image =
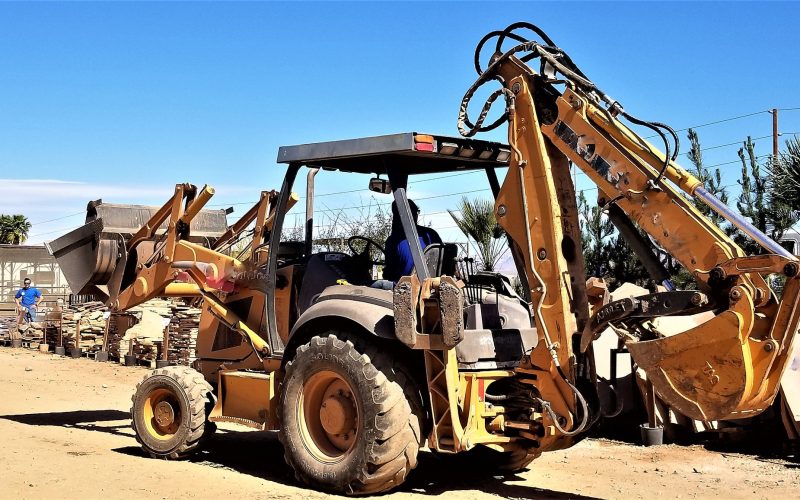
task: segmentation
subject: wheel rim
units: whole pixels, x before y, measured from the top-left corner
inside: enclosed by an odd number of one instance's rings
[[[322,462],[333,463],[341,461],[351,452],[355,445],[359,426],[359,412],[357,399],[351,386],[343,377],[332,371],[324,370],[315,373],[304,382],[298,412],[302,440],[309,452]]]
[[[160,440],[168,440],[175,436],[179,429],[182,415],[180,403],[176,394],[169,390],[164,388],[158,388],[150,392],[143,405],[143,420],[148,433],[153,437]]]

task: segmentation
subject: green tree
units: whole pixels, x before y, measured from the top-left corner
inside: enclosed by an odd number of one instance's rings
[[[500,237],[504,233],[497,223],[494,213],[494,202],[483,199],[470,200],[465,196],[461,202],[459,209],[461,216],[457,215],[455,211],[447,210],[458,227],[466,236],[478,255],[478,264],[481,270],[492,271],[496,269],[501,259],[508,249],[506,241]]]
[[[727,205],[728,201],[728,194],[726,188],[722,185],[720,169],[716,168],[713,172],[703,165],[702,151],[698,134],[692,129],[688,129],[688,138],[690,142],[690,149],[687,155],[693,166],[691,172],[696,178],[702,182],[706,190]],[[693,202],[696,208],[718,226],[723,227],[726,220],[714,211],[699,199],[694,198]]]
[[[645,287],[649,285],[652,279],[648,272],[647,272],[639,259],[621,235],[617,234],[610,241],[607,246],[606,256],[608,264],[608,270],[606,278],[609,283],[609,288],[615,288],[626,282],[634,283],[634,284]]]
[[[770,167],[771,173],[771,186],[773,195],[777,198],[790,209],[796,211],[800,211],[800,140],[796,136],[785,142],[785,151],[780,154],[777,161],[773,161]]]
[[[32,226],[26,217],[22,215],[0,215],[0,243],[19,245],[23,243],[27,240],[29,232]]]
[[[587,277],[600,277],[606,280],[609,287],[613,289],[627,281],[641,285],[647,284],[650,278],[638,258],[615,228],[600,206],[589,204],[584,195],[581,191],[578,197],[579,216],[581,227],[581,234]]]
[[[738,155],[741,161],[741,178],[738,182],[742,189],[737,202],[737,208],[741,215],[748,218],[755,227],[775,240],[779,240],[785,231],[793,225],[797,219],[798,211],[792,209],[782,192],[784,188],[774,182],[769,182],[769,170],[762,168],[755,154],[753,141],[749,136],[738,151]],[[745,235],[738,233],[734,237],[735,241],[743,248],[748,255],[765,252],[761,247]],[[776,163],[770,158],[769,163]]]
[[[615,232],[615,228],[608,218],[603,215],[602,210],[599,206],[589,204],[583,192],[579,191],[578,206],[581,231],[582,248],[585,262],[587,277],[604,277],[608,270],[608,244],[607,239]]]
[[[360,236],[368,238],[383,246],[391,231],[392,226],[390,209],[378,204],[373,204],[361,209],[355,214],[349,215],[343,211],[336,211],[325,209],[317,211],[316,220],[320,221],[314,228],[313,250],[350,253],[348,239],[353,236]],[[305,241],[305,225],[285,226],[282,233],[282,241]],[[382,260],[383,256],[380,251],[372,247],[371,253],[374,260]],[[364,241],[360,240],[354,245],[358,251],[363,250]]]

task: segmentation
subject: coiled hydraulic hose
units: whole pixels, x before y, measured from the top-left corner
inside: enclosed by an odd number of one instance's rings
[[[500,90],[492,93],[483,105],[478,121],[474,125],[469,118],[468,107],[471,100],[477,90],[490,81],[495,80],[504,85],[503,81],[496,71],[501,63],[516,54],[527,53],[520,56],[520,60],[526,63],[536,58],[541,59],[541,74],[546,74],[545,68],[551,68],[553,72],[563,75],[568,82],[590,96],[607,105],[611,115],[620,115],[633,124],[651,129],[662,139],[665,151],[664,163],[650,186],[657,190],[670,163],[677,158],[680,148],[680,140],[674,129],[662,123],[642,120],[625,111],[621,104],[603,92],[579,69],[566,52],[559,48],[545,32],[533,24],[525,22],[519,22],[510,25],[504,29],[490,32],[479,41],[474,54],[474,65],[479,77],[464,95],[460,106],[458,120],[458,130],[464,137],[471,137],[478,133],[493,130],[509,119],[509,111],[513,111],[514,101],[512,93]],[[491,108],[501,93],[505,96],[506,110],[497,120],[485,126],[483,124]],[[486,69],[481,68],[481,53],[485,45],[496,37],[495,50]],[[516,32],[523,29],[533,31],[544,43],[529,40]],[[502,46],[506,39],[511,39],[519,43],[506,52],[502,52]]]

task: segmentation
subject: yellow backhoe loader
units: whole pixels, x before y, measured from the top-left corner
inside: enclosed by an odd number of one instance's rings
[[[281,147],[277,162],[288,165],[282,187],[258,212],[255,236],[248,257],[241,259],[191,241],[191,221],[213,192],[180,185],[162,213],[117,247],[100,276],[91,276],[86,284],[108,286],[108,305],[121,310],[158,295],[195,294],[204,300],[195,367],[163,367],[146,376],[136,389],[131,412],[136,435],[145,450],[155,457],[178,458],[197,450],[213,429],[213,422],[232,421],[260,429],[276,429],[297,478],[313,487],[355,495],[385,491],[400,485],[416,465],[419,448],[425,444],[439,453],[489,452],[485,467],[518,471],[543,452],[569,447],[580,439],[604,411],[598,403],[591,345],[594,335],[610,326],[620,335],[659,397],[692,419],[709,420],[739,418],[763,411],[774,400],[798,324],[798,259],[728,209],[676,163],[677,140],[668,126],[636,119],[594,85],[554,43],[537,27],[522,22],[483,37],[476,51],[477,80],[464,97],[459,118],[460,137],[410,133]],[[507,237],[525,292],[519,295],[501,273],[474,272],[459,264],[453,244],[422,245],[407,198],[408,179],[421,174],[464,172],[482,170],[495,197],[495,214]],[[379,242],[351,237],[349,253],[319,251],[314,244],[314,192],[317,174],[320,179],[348,172],[372,175],[370,190],[392,196],[415,267],[388,291],[373,280],[372,266],[381,265]],[[591,306],[586,292],[575,191],[570,175],[570,161],[598,186],[602,204],[663,289],[645,296]],[[693,207],[689,197],[699,198],[762,246],[766,253],[750,257]],[[307,172],[304,241],[283,241],[286,213],[298,198],[291,190],[300,170]],[[653,328],[651,319],[713,311],[712,320],[669,338]],[[696,290],[675,290],[652,248],[657,244],[694,274]],[[474,124],[467,118],[468,103],[480,85],[493,81],[500,83]],[[508,124],[508,145],[474,139],[473,134]],[[649,127],[665,141],[663,154],[622,122]],[[168,228],[145,261],[134,255],[166,219]],[[93,252],[68,233],[59,244],[65,264],[71,252]],[[763,277],[769,273],[781,273],[788,279],[780,302]],[[491,125],[483,125],[490,107],[501,96],[506,112]],[[485,70],[481,66],[481,50],[491,40],[497,48]],[[528,41],[519,31],[532,30],[542,41]]]

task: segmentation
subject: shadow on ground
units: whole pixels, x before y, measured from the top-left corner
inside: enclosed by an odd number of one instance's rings
[[[425,451],[420,453],[418,466],[399,490],[427,495],[439,495],[449,492],[475,490],[507,497],[548,499],[575,498],[588,498],[566,491],[548,490],[517,484],[524,479],[518,475],[493,475],[485,465],[461,456],[442,456]],[[275,432],[265,432],[220,430],[207,444],[206,448],[190,459],[194,463],[210,467],[227,469],[282,484],[300,486],[283,458],[283,450]],[[134,441],[128,412],[116,410],[76,410],[76,411],[6,415],[0,415],[0,419],[33,426],[50,426],[112,434],[131,438],[131,445],[112,450],[119,453],[143,458],[147,456]],[[766,439],[763,433],[741,435],[744,439],[702,440],[693,438],[693,444],[701,444],[711,451],[751,456],[755,460],[766,461],[794,469],[800,468],[800,455],[797,449],[785,447],[778,450],[763,443],[774,443],[776,439]],[[530,467],[536,468],[535,460]]]
[[[718,431],[695,432],[688,426],[669,424],[664,429],[664,443],[686,446],[699,445],[710,451],[725,454],[736,454],[762,461],[767,461],[793,469],[800,468],[800,442],[789,440],[774,406],[765,412],[750,419],[734,421],[732,424],[720,423]],[[641,411],[633,411],[619,417],[601,420],[590,432],[591,437],[609,439],[640,446],[642,442],[638,426],[647,420],[646,414]]]
[[[428,495],[440,495],[444,493],[468,490],[475,490],[507,497],[538,499],[584,499],[591,498],[570,493],[530,487],[510,482],[524,480],[518,475],[494,476],[455,457],[439,457],[424,450],[419,457],[419,463],[406,482],[397,491]],[[202,465],[231,470],[281,484],[302,487],[285,461],[282,447],[275,432],[242,432],[221,430],[207,444],[204,450],[189,460]],[[113,450],[126,455],[145,457],[145,453],[136,445]]]
[[[133,437],[133,432],[130,426],[130,413],[118,410],[77,410],[73,411],[9,415],[0,415],[0,419],[7,420],[34,426],[52,426],[107,433],[117,435]],[[101,425],[105,422],[114,422],[116,421],[125,421],[115,425]]]

